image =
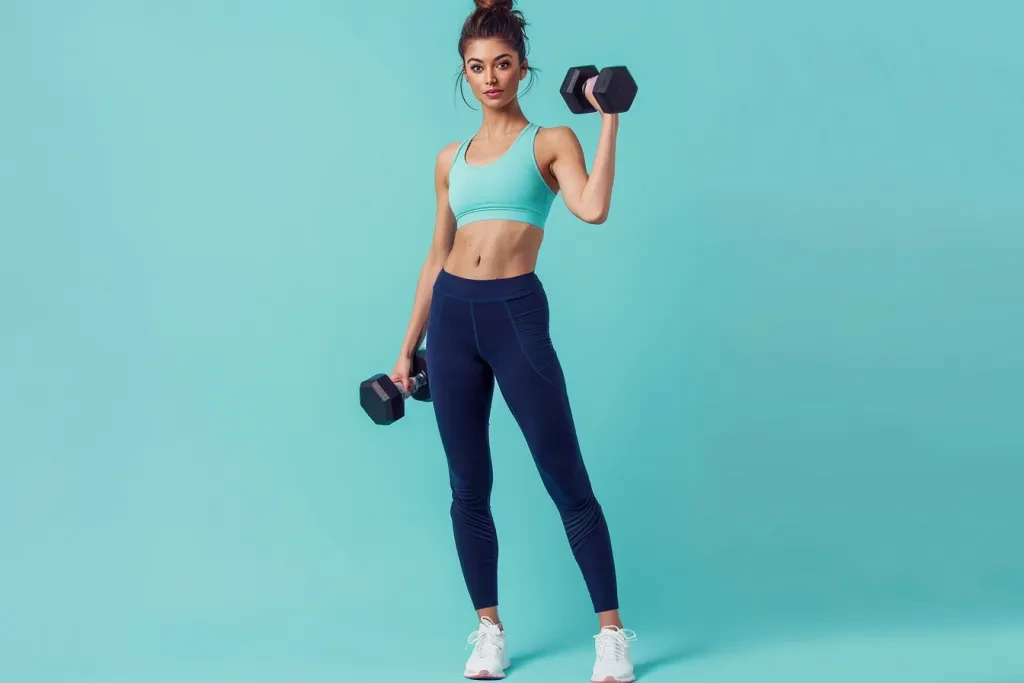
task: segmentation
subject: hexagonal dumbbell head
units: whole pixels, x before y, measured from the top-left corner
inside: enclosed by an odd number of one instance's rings
[[[606,113],[612,114],[625,113],[630,109],[638,90],[635,80],[625,66],[611,66],[602,69],[595,82],[593,91],[595,98]]]
[[[388,375],[382,374],[377,374],[363,381],[360,385],[360,405],[373,422],[379,425],[390,425],[405,416],[405,404],[403,395],[401,391]]]
[[[593,64],[568,68],[566,75],[560,88],[560,92],[570,111],[575,114],[582,114],[596,111],[586,97],[583,91],[584,86],[587,80],[600,74],[598,70]]]
[[[377,374],[360,383],[360,405],[370,418],[378,425],[390,425],[405,416],[405,401],[409,398],[424,402],[432,402],[427,371],[426,353],[423,348],[416,352],[411,360],[411,386],[408,394],[386,374]]]

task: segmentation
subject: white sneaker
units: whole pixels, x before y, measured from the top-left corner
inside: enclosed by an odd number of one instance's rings
[[[592,683],[631,683],[636,680],[630,653],[630,643],[636,640],[636,634],[632,631],[611,626],[602,628],[600,632],[595,636],[596,661],[592,672]]]
[[[495,624],[487,617],[482,617],[479,628],[469,636],[468,643],[474,645],[474,649],[467,662],[464,674],[466,678],[478,680],[496,680],[505,678],[505,671],[510,665],[509,659],[506,648],[505,635],[499,626]]]

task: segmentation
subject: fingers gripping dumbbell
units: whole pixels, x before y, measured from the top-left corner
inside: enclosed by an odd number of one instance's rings
[[[421,350],[414,355],[410,376],[413,388],[408,393],[385,374],[377,374],[363,381],[360,385],[360,404],[369,417],[378,425],[390,425],[405,416],[405,400],[410,397],[416,400],[427,402],[431,401],[426,364],[425,351]]]
[[[591,113],[596,111],[586,97],[584,89],[588,81],[594,80],[593,93],[602,110],[609,114],[623,113],[629,110],[635,98],[638,88],[635,81],[625,66],[606,67],[599,71],[592,65],[569,68],[561,87],[561,93],[569,108],[575,114]]]

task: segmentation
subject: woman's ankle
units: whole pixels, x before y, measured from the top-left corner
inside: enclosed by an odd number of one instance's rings
[[[482,623],[485,618],[493,624],[503,631],[503,626],[496,607],[492,607],[478,610],[477,611],[478,618]]]
[[[621,630],[624,627],[618,609],[602,611],[598,613],[599,626],[599,630],[608,627],[614,627]]]

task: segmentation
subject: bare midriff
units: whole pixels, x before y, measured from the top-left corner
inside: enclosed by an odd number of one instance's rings
[[[543,230],[527,223],[503,220],[486,220],[469,224],[457,230],[452,248],[443,266],[447,272],[462,278],[483,280],[507,278],[533,272],[536,266],[538,254],[543,238]]]

